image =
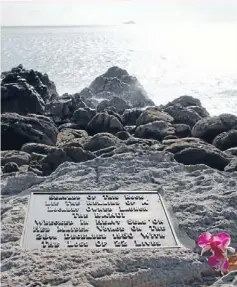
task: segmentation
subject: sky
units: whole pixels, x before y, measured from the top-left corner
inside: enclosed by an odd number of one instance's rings
[[[232,23],[237,23],[237,0],[67,0],[63,1],[51,0],[28,0],[24,1],[16,0],[0,0],[1,10],[1,25],[6,26],[30,26],[73,25],[120,24],[126,21],[132,20],[139,24],[150,24],[162,22],[173,23],[181,22],[182,23],[201,23],[205,22]]]

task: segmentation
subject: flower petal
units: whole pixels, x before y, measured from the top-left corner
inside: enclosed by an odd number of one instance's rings
[[[225,249],[216,248],[212,249],[214,248],[211,249],[212,254],[218,257],[223,258],[221,257],[226,257],[227,255],[227,253]]]
[[[228,233],[224,232],[221,232],[223,233],[219,233],[216,237],[221,241],[221,246],[224,248],[228,247],[229,243],[230,245],[231,240],[230,235]]]
[[[229,268],[229,262],[227,258],[225,261],[224,260],[222,264],[221,265],[221,269],[220,267],[221,271],[227,271]]]
[[[201,255],[202,257],[203,253],[204,253],[210,250],[211,249],[210,245],[206,245],[206,246],[202,248]]]
[[[232,247],[229,247],[226,249],[232,253],[235,253],[235,248]]]
[[[201,234],[198,239],[198,243],[199,247],[203,248],[209,244],[211,243],[213,236],[211,233],[207,232],[206,232],[202,234]]]
[[[220,265],[221,261],[220,257],[213,255],[214,256],[210,256],[208,259],[208,264],[212,267],[218,267]]]

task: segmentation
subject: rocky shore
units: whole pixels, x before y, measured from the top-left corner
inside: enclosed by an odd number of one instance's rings
[[[80,92],[72,95],[66,94],[59,96],[55,85],[48,76],[32,70],[26,70],[21,65],[8,72],[2,73],[1,94],[1,143],[2,193],[2,286],[82,286],[86,287],[99,286],[103,287],[130,286],[140,287],[161,286],[210,286],[219,275],[211,270],[204,259],[198,255],[199,249],[177,251],[173,250],[95,250],[27,251],[21,250],[20,243],[25,218],[28,196],[33,191],[42,191],[47,192],[85,190],[153,190],[162,189],[182,230],[186,232],[191,239],[196,240],[199,234],[208,230],[212,232],[224,231],[229,232],[233,240],[232,246],[237,247],[237,127],[237,116],[229,114],[223,114],[214,117],[210,116],[199,100],[190,96],[182,96],[165,105],[155,106],[137,79],[118,67],[112,67],[104,74],[96,78],[91,85]]]
[[[30,171],[41,176],[46,176],[50,174],[63,162],[83,162],[98,157],[111,157],[118,152],[131,146],[146,146],[147,149],[172,153],[176,161],[185,164],[204,164],[215,169],[232,172],[237,170],[237,117],[230,114],[222,114],[212,118],[199,100],[190,96],[182,96],[163,106],[155,106],[137,79],[118,67],[112,67],[104,74],[96,78],[89,87],[73,95],[65,94],[59,97],[55,85],[48,76],[32,70],[25,70],[21,65],[8,72],[2,73],[1,94],[1,105],[2,109],[1,120],[2,173],[6,173]]]

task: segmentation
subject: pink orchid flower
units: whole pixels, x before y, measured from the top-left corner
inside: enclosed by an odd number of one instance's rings
[[[231,239],[229,234],[225,232],[220,233],[216,235],[212,235],[212,234],[208,232],[204,232],[206,233],[201,234],[198,239],[198,244],[202,249],[201,255],[205,252],[209,250],[216,256],[221,256],[224,254],[223,253],[227,255],[227,250],[231,252],[235,252],[235,249],[229,246]]]
[[[216,235],[212,235],[212,234],[208,232],[204,232],[206,233],[201,234],[198,239],[198,244],[202,249],[201,255],[205,252],[209,250],[212,252],[212,256],[208,257],[208,262],[210,266],[216,269],[222,273],[228,271],[229,265],[229,263],[227,255],[227,251],[235,252],[235,248],[229,247],[231,240],[230,235],[227,233],[223,232]]]
[[[216,270],[221,272],[222,274],[227,271],[228,271],[229,266],[229,262],[227,257],[225,256],[217,256],[213,255],[208,258],[208,263],[211,267],[216,269]]]

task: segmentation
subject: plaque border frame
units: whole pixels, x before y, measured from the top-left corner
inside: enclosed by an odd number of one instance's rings
[[[114,191],[113,190],[107,191],[98,191],[94,190],[92,191],[74,191],[68,192],[70,191],[62,192],[41,192],[39,191],[31,192],[29,197],[28,200],[27,213],[25,217],[24,223],[23,230],[20,242],[20,248],[23,250],[45,250],[47,251],[49,249],[42,249],[44,248],[38,249],[39,248],[32,249],[28,249],[23,247],[24,240],[26,235],[26,229],[27,223],[30,207],[30,201],[32,197],[36,194],[50,195],[55,194],[55,195],[82,194],[86,194],[90,195],[94,193],[94,194],[98,194],[102,195],[107,194],[157,194],[157,195],[160,200],[172,234],[177,245],[175,246],[163,246],[151,248],[142,247],[140,248],[133,247],[129,249],[156,249],[158,250],[167,249],[174,249],[185,248],[184,246],[179,240],[174,227],[172,224],[169,214],[165,205],[164,200],[162,196],[159,192],[159,191],[152,190],[154,191],[145,191],[145,192],[140,190],[138,191],[127,191],[123,190],[119,191],[120,190]],[[87,249],[92,250],[96,249],[105,250],[112,249],[116,250],[121,249],[128,249],[130,248],[128,247],[112,248],[85,248],[82,247],[78,248],[71,248],[68,250],[76,249],[81,250],[81,249],[85,250]],[[62,248],[60,249],[67,250],[67,248],[66,248]],[[50,249],[53,250],[57,250],[55,249]]]

